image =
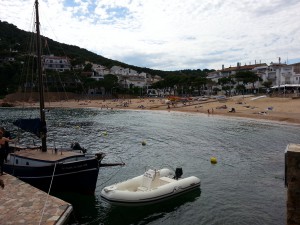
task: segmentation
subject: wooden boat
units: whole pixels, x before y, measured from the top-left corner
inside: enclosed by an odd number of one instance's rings
[[[41,151],[40,147],[14,147],[14,152],[10,153],[8,157],[8,162],[4,164],[4,171],[46,192],[50,191],[59,192],[76,192],[84,194],[93,194],[95,190],[99,171],[101,165],[101,161],[105,155],[100,153],[96,155],[83,153],[78,151],[74,151],[70,148],[57,150],[48,148],[46,152]]]
[[[194,176],[192,176],[185,178],[181,178],[182,172],[182,168],[177,168],[175,173],[171,170],[167,168],[164,168],[159,170],[151,169],[147,170],[144,174],[133,178],[126,181],[108,186],[102,189],[101,196],[104,200],[113,205],[124,205],[126,206],[143,205],[151,204],[169,199],[185,193],[200,187],[200,179]]]
[[[47,143],[47,128],[45,115],[44,96],[44,88],[43,81],[44,77],[41,56],[41,44],[38,0],[35,0],[36,24],[36,39],[37,52],[35,57],[37,66],[37,75],[39,83],[39,93],[40,99],[39,106],[40,118],[21,119],[17,120],[14,124],[22,129],[35,134],[41,140],[41,146],[29,147],[19,147],[13,148],[13,152],[9,153],[8,160],[4,165],[4,171],[44,191],[58,191],[77,192],[89,194],[93,194],[95,190],[98,178],[99,168],[102,166],[112,166],[107,164],[102,165],[100,161],[104,158],[105,154],[100,152],[95,154],[87,155],[85,149],[80,148],[75,151],[70,148],[48,148]],[[117,165],[121,164],[113,164]]]

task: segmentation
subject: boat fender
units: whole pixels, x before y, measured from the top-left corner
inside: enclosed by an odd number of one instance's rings
[[[183,176],[183,172],[182,168],[176,168],[175,173],[175,175],[173,179],[179,180],[177,179],[181,178],[182,174]]]

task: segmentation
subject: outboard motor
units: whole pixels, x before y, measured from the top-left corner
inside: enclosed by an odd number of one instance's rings
[[[71,144],[71,148],[74,150],[80,150],[84,153],[88,152],[87,151],[85,148],[81,147],[79,143],[77,142],[75,142]]]
[[[183,176],[183,172],[182,168],[176,168],[175,173],[174,179],[179,180],[177,179],[181,178],[182,174]]]

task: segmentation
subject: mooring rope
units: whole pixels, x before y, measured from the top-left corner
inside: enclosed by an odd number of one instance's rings
[[[50,194],[51,189],[53,181],[56,168],[56,164],[55,162],[54,167],[53,173],[52,175],[50,184],[49,189],[47,195],[47,196],[43,209],[41,217],[39,224],[40,225],[41,225],[44,213],[48,199],[48,198]]]

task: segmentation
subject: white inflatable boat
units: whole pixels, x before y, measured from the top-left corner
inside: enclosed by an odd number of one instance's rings
[[[102,189],[101,193],[101,197],[106,201],[113,205],[142,205],[151,204],[160,201],[168,199],[187,192],[200,187],[200,179],[194,176],[192,176],[185,178],[181,178],[182,172],[182,168],[177,168],[175,174],[172,170],[165,168],[159,170],[151,169],[147,170],[144,174],[133,178],[126,181],[108,186]]]

